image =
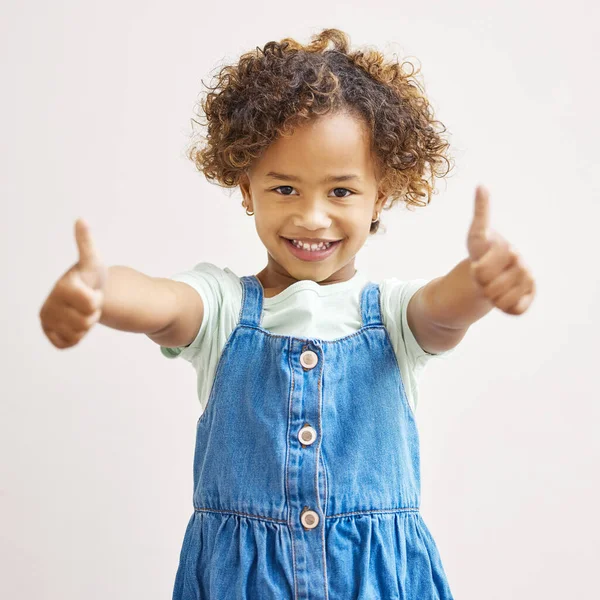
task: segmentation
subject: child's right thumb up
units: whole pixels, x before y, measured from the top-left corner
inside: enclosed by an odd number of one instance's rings
[[[87,224],[84,220],[78,219],[75,224],[75,234],[79,255],[79,259],[59,279],[45,301],[39,313],[42,328],[45,334],[55,347],[62,349],[76,345],[101,318],[104,304],[104,291],[108,277],[108,269],[98,255]]]
[[[108,274],[107,268],[101,260],[98,254],[87,223],[82,219],[78,219],[75,224],[75,236],[79,254],[79,258],[75,272],[84,284],[93,290],[103,291],[105,286]]]

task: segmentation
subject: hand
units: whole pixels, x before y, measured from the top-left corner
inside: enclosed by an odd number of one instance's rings
[[[100,318],[104,301],[104,290],[109,270],[99,259],[87,225],[82,219],[77,219],[75,226],[75,235],[79,253],[79,259],[57,282],[40,310],[40,318],[43,331],[54,346],[63,349],[76,345]]]
[[[467,246],[471,263],[471,274],[474,280],[481,289],[482,293],[494,306],[511,315],[520,315],[528,309],[535,295],[535,282],[530,272],[524,264],[521,257],[505,238],[490,228],[489,205],[489,191],[481,185],[476,188],[474,215],[468,235]]]

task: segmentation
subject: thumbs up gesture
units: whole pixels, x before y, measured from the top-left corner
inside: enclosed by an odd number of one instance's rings
[[[40,311],[40,318],[43,331],[53,345],[60,349],[64,349],[76,345],[100,318],[104,301],[104,291],[108,275],[108,269],[99,258],[87,224],[84,220],[78,219],[75,224],[75,235],[80,259],[62,275],[45,301]]]
[[[490,210],[489,191],[481,185],[476,188],[474,215],[468,234],[467,245],[471,265],[470,269],[472,277],[484,295],[494,306],[511,315],[520,315],[528,309],[535,295],[535,281],[519,254],[505,238],[490,228]]]

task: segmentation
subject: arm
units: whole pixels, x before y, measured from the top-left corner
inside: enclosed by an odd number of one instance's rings
[[[39,315],[43,331],[53,345],[61,350],[75,346],[97,322],[116,329],[145,334],[157,343],[167,346],[189,345],[196,337],[204,316],[204,306],[200,296],[190,285],[169,279],[151,277],[126,266],[106,267],[97,250],[87,222],[83,219],[76,219],[75,234],[79,255],[78,261],[61,276],[42,305]]]
[[[484,187],[478,185],[475,201],[475,211],[467,242],[469,257],[461,262],[445,276],[432,280],[413,295],[407,308],[407,318],[409,326],[418,342],[425,351],[434,354],[453,348],[463,339],[469,327],[496,307],[508,314],[519,315],[526,311],[535,296],[535,283],[531,274],[514,248],[498,233],[489,228],[489,194]]]
[[[203,317],[203,304],[200,295],[188,284],[165,278],[155,278],[125,266],[111,266],[108,270],[103,309],[99,322],[107,326],[124,331],[143,333],[156,343],[165,346],[183,346],[192,342],[198,333]]]
[[[494,306],[483,294],[470,273],[471,260],[465,259],[446,275],[433,280],[418,290],[412,297],[407,308],[407,318],[409,326],[420,346],[427,352],[434,354],[453,348],[463,339],[470,325],[488,313]]]

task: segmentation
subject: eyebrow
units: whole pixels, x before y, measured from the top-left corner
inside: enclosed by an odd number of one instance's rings
[[[321,183],[335,182],[339,182],[354,179],[360,180],[360,176],[353,174],[346,174],[344,175],[335,176],[331,175],[323,179]],[[283,180],[296,181],[301,182],[301,179],[298,177],[275,172],[272,171],[268,173],[267,172],[266,177]]]

